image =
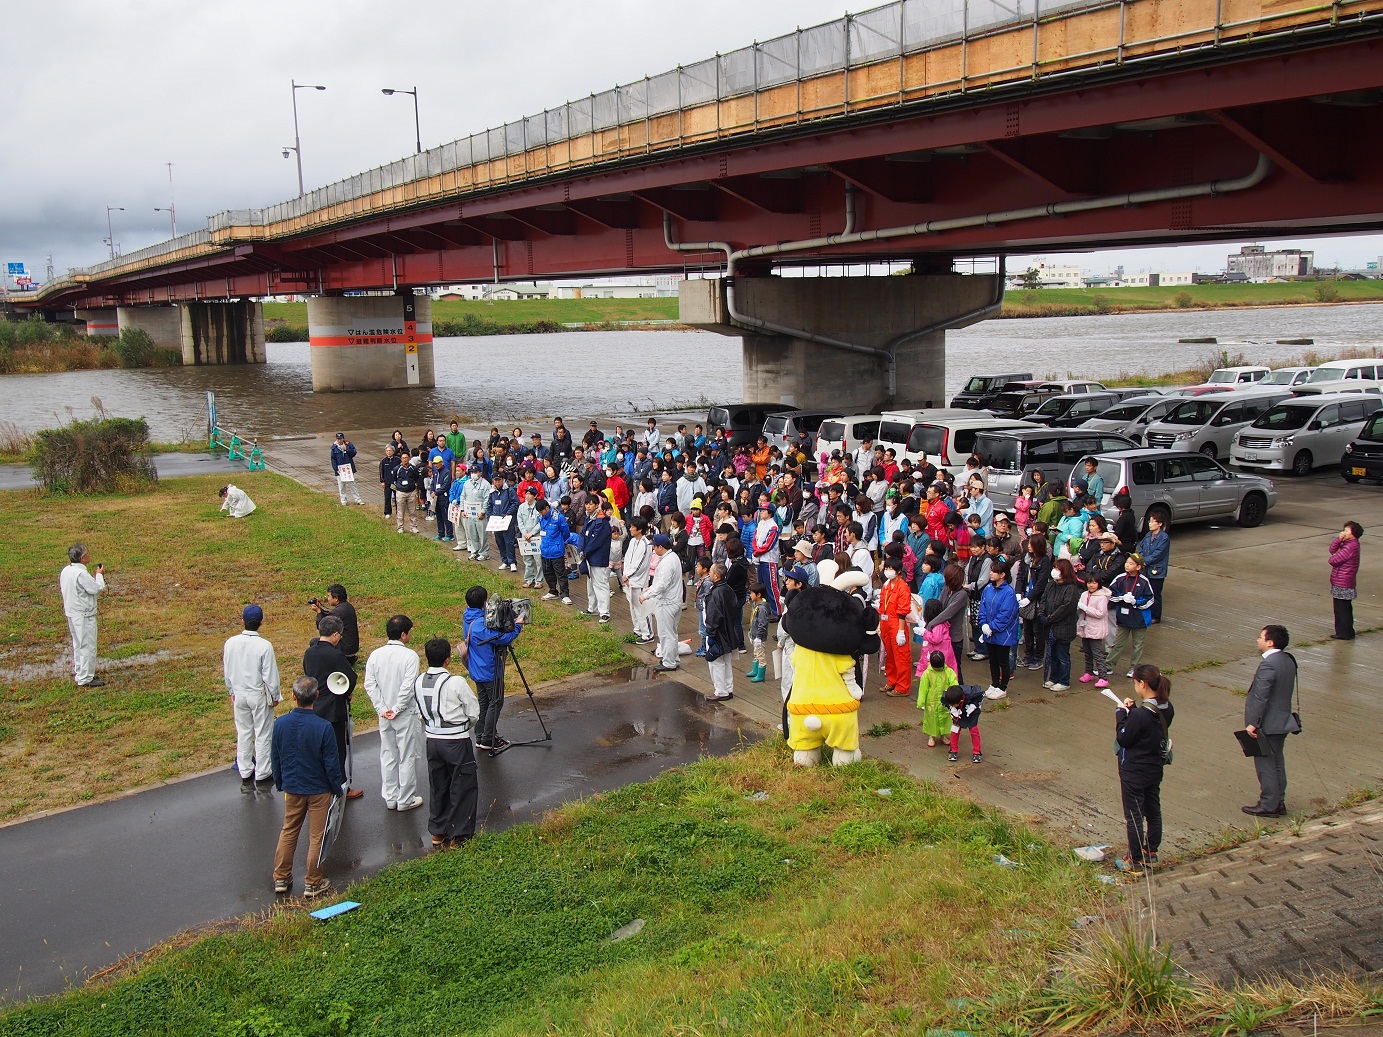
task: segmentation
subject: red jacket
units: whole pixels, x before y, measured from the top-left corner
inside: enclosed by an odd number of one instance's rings
[[[926,505],[927,530],[930,538],[945,543],[949,543],[949,539],[945,532],[944,519],[950,512],[944,500],[939,497]]]
[[[1360,561],[1360,542],[1356,539],[1344,540],[1338,537],[1329,545],[1329,562],[1331,567],[1330,586],[1351,589],[1355,588]]]
[[[685,518],[685,530],[689,538],[699,528],[704,548],[709,549],[713,543],[710,518],[703,513],[699,520],[690,515]]]

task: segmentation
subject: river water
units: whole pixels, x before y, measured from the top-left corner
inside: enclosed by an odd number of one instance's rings
[[[488,425],[570,412],[628,415],[637,410],[699,409],[741,397],[740,341],[713,333],[673,331],[601,332],[440,339],[435,343],[436,388],[313,395],[307,344],[268,344],[266,365],[0,376],[0,418],[28,432],[93,414],[93,397],[112,415],[148,418],[154,440],[200,437],[205,429],[205,390],[216,391],[222,424],[266,438],[330,430],[438,425],[456,415],[469,425]],[[1300,355],[1306,347],[1276,345],[1278,339],[1311,338],[1322,357],[1350,349],[1383,352],[1383,305],[1368,304],[1027,319],[993,320],[947,334],[947,399],[969,375],[989,371],[1032,371],[1035,377],[1114,376],[1123,373],[1155,374],[1192,366],[1220,347],[1256,363]],[[1178,344],[1178,338],[1216,336],[1218,346]],[[851,358],[842,355],[840,362],[848,372]]]

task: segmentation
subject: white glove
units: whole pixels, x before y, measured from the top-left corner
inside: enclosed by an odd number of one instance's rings
[[[926,628],[924,624],[918,623],[913,629],[915,635],[919,638],[925,638]]]
[[[993,631],[989,624],[982,624],[982,630],[983,634],[987,637],[992,636]]]
[[[1123,599],[1126,603],[1130,604],[1134,604],[1136,601],[1135,595],[1130,592],[1123,595]]]
[[[1017,600],[1020,607],[1026,607],[1030,602],[1027,597],[1021,597]]]
[[[896,634],[895,640],[897,645],[901,646],[906,644],[906,635],[904,629],[900,626]]]

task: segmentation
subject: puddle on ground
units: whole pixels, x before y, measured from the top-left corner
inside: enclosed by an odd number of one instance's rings
[[[9,669],[0,669],[0,681],[12,682],[31,681],[69,677],[72,671],[71,654],[70,649],[61,652],[52,661],[30,663]],[[116,660],[98,656],[95,669],[99,674],[169,661],[190,656],[190,652],[175,653],[168,650],[161,650],[151,653],[143,653]]]

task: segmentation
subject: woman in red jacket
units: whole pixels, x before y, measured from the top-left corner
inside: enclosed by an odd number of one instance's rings
[[[1335,628],[1332,639],[1351,640],[1356,636],[1353,621],[1353,601],[1357,596],[1357,577],[1360,561],[1360,538],[1365,530],[1356,522],[1346,521],[1341,533],[1329,546],[1329,554],[1331,594],[1333,600]]]

